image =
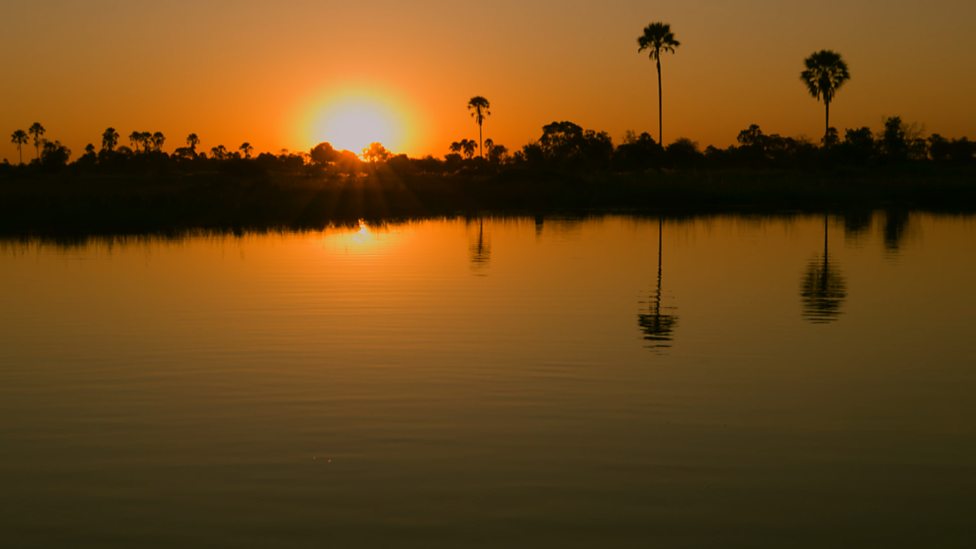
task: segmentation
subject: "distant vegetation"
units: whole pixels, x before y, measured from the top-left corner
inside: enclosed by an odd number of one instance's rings
[[[925,136],[917,125],[908,124],[898,116],[886,118],[877,131],[867,127],[846,129],[843,134],[828,126],[823,144],[767,132],[755,124],[739,132],[735,144],[725,148],[709,146],[703,150],[692,140],[682,137],[663,147],[648,133],[628,132],[621,143],[615,144],[607,132],[584,128],[572,121],[555,121],[544,126],[538,138],[513,152],[489,138],[482,143],[465,137],[451,143],[443,157],[410,158],[392,153],[377,142],[358,154],[335,149],[325,142],[306,152],[261,153],[255,156],[253,147],[248,141],[232,149],[220,144],[205,151],[197,149],[201,141],[196,133],[186,136],[185,144],[168,153],[163,148],[168,139],[161,132],[135,131],[129,134],[129,145],[119,145],[120,134],[111,126],[102,133],[100,149],[91,144],[72,162],[72,151],[58,141],[43,139],[44,127],[36,122],[29,131],[15,130],[10,139],[20,149],[32,139],[36,157],[25,164],[0,163],[0,178],[6,179],[53,173],[72,175],[146,175],[219,173],[248,174],[285,173],[312,176],[352,176],[371,173],[382,164],[398,172],[437,174],[490,174],[516,170],[580,173],[639,173],[667,170],[816,170],[937,165],[972,165],[976,159],[976,143],[966,138],[949,138],[936,134]],[[488,115],[486,106],[478,118],[481,122]]]

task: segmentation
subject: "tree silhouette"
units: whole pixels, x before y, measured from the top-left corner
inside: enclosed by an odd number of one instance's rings
[[[40,160],[40,150],[42,142],[42,137],[46,131],[44,127],[38,122],[34,122],[27,131],[33,137],[33,141],[36,151],[36,157],[39,162]]]
[[[136,152],[138,152],[142,134],[138,131],[134,131],[129,134],[128,139],[132,148]]]
[[[102,134],[102,149],[110,152],[114,151],[120,137],[119,133],[112,127],[108,127]]]
[[[841,307],[847,296],[845,280],[835,265],[829,261],[828,218],[825,214],[824,219],[824,251],[822,259],[814,259],[808,266],[801,283],[801,298],[803,305],[803,316],[807,321],[817,324],[826,324],[835,321],[841,314]]]
[[[805,60],[806,69],[800,73],[801,79],[806,85],[811,95],[818,100],[822,99],[825,105],[825,128],[824,141],[825,145],[829,143],[830,127],[829,119],[830,105],[837,91],[850,77],[850,73],[846,64],[838,53],[830,50],[822,50],[814,53]]]
[[[638,37],[639,53],[648,50],[650,59],[655,59],[658,79],[659,119],[659,143],[663,144],[663,105],[661,71],[661,53],[674,53],[680,42],[676,40],[668,23],[654,22],[645,27],[642,35]]]
[[[484,146],[487,153],[488,161],[494,164],[500,164],[504,159],[508,153],[508,149],[504,145],[496,144],[491,138],[484,140]]]
[[[162,132],[158,131],[149,136],[148,141],[151,145],[153,150],[156,152],[161,152],[166,139]]]
[[[196,152],[196,146],[200,143],[200,139],[196,133],[192,133],[187,136],[186,141],[187,145],[191,151],[195,154]]]
[[[389,160],[392,155],[380,142],[373,142],[367,147],[363,149],[362,154],[363,158],[369,162],[374,163]]]
[[[460,142],[460,147],[463,154],[469,160],[473,158],[475,150],[478,145],[479,144],[469,139],[462,139]]]
[[[70,158],[71,152],[67,147],[63,145],[58,141],[53,142],[46,140],[43,143],[42,152],[40,158],[40,163],[45,166],[51,168],[57,168],[65,166]]]
[[[227,155],[227,148],[223,145],[219,145],[211,148],[211,156],[216,160],[222,160],[226,159]]]
[[[28,143],[29,139],[27,132],[21,129],[18,129],[12,133],[11,138],[11,142],[17,145],[19,156],[19,162],[22,166],[23,163],[22,154],[22,146]]]
[[[467,107],[471,114],[475,119],[479,127],[479,155],[484,159],[483,146],[483,124],[486,118],[491,115],[489,101],[485,98],[481,96],[474,96],[469,101]]]
[[[246,159],[250,159],[252,150],[253,152],[253,146],[249,142],[245,142],[238,148],[242,153]]]

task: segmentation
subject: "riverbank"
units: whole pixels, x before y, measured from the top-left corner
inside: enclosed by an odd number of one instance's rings
[[[802,212],[887,209],[976,212],[976,177],[971,168],[903,171],[791,172],[763,171],[652,172],[641,174],[571,174],[546,171],[515,170],[492,174],[401,174],[385,168],[358,177],[278,173],[244,174],[199,173],[137,176],[110,175],[38,174],[0,179],[0,233],[5,236],[176,233],[191,231],[236,231],[290,229],[312,229],[364,219],[381,220],[458,215],[639,213],[673,215],[726,212]]]

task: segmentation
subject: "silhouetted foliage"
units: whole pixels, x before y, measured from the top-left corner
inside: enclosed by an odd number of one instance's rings
[[[871,161],[876,155],[876,144],[870,128],[866,127],[855,129],[847,129],[845,133],[844,139],[832,153],[841,163],[849,165],[864,165]]]
[[[660,166],[664,151],[646,131],[637,136],[632,132],[628,132],[623,143],[616,148],[613,159],[614,168],[621,171],[642,171]]]
[[[40,159],[41,165],[49,169],[56,169],[66,166],[71,155],[71,151],[58,141],[44,141]]]
[[[362,155],[365,160],[371,163],[383,162],[389,160],[393,155],[380,143],[374,142],[364,149]]]
[[[110,153],[114,152],[120,138],[120,134],[113,127],[109,127],[102,133],[102,150]]]
[[[665,155],[667,163],[672,167],[677,168],[692,168],[702,166],[705,157],[700,151],[697,143],[687,138],[680,138],[665,148]]]
[[[321,165],[326,165],[334,163],[338,161],[340,156],[338,151],[329,142],[324,142],[315,146],[310,152],[310,157],[312,161]]]
[[[523,148],[523,157],[529,163],[545,163],[552,167],[560,166],[573,169],[598,170],[609,169],[614,149],[611,139],[607,133],[584,129],[576,124],[568,121],[550,123],[543,127],[543,133],[537,144],[530,144]]]

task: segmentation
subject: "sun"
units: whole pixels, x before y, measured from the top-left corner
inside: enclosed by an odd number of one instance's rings
[[[351,89],[330,94],[313,105],[305,128],[306,140],[311,146],[323,142],[329,142],[337,149],[350,151],[359,154],[373,142],[380,142],[388,149],[394,152],[401,152],[407,144],[406,129],[408,125],[403,109],[398,106],[395,101],[384,95],[373,91],[361,89]]]

